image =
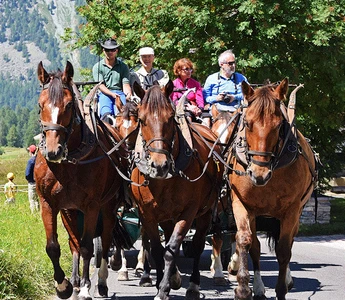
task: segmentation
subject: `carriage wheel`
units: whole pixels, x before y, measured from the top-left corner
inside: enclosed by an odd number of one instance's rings
[[[94,264],[96,268],[100,268],[102,257],[102,244],[101,237],[97,237],[93,239],[94,245]]]

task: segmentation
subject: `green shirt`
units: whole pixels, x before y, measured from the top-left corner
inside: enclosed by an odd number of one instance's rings
[[[93,77],[95,81],[103,81],[106,87],[111,90],[123,90],[123,84],[129,83],[129,69],[127,65],[119,59],[117,57],[115,65],[112,69],[106,64],[104,59],[97,63],[93,67]]]

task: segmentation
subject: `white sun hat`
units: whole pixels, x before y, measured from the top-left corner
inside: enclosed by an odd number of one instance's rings
[[[150,47],[144,47],[139,49],[139,53],[140,57],[142,55],[154,55],[154,49]]]

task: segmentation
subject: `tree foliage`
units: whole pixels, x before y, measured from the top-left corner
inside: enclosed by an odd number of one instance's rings
[[[138,49],[143,46],[152,46],[156,53],[156,65],[169,71],[171,76],[173,63],[181,57],[189,57],[197,66],[196,76],[203,83],[207,75],[218,70],[217,59],[221,52],[230,48],[235,51],[237,58],[237,70],[245,74],[251,83],[261,83],[268,78],[273,82],[289,77],[291,83],[303,83],[305,88],[297,93],[297,106],[298,126],[305,135],[311,139],[311,143],[319,154],[324,165],[319,174],[324,178],[331,177],[344,166],[344,137],[340,129],[344,127],[345,97],[345,57],[344,53],[345,37],[345,0],[289,0],[285,1],[257,0],[236,0],[232,1],[218,0],[172,0],[168,1],[156,0],[89,0],[87,4],[79,7],[79,12],[85,19],[85,24],[80,29],[75,46],[80,47],[90,46],[95,53],[99,52],[99,40],[114,36],[122,46],[121,56],[126,58],[130,67],[138,63]]]

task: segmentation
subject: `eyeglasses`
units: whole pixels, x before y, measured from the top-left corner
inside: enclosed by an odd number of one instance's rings
[[[117,48],[113,49],[104,49],[105,52],[114,52],[118,50]]]
[[[185,68],[180,70],[183,70],[181,71],[189,72],[193,72],[193,69],[191,68]]]
[[[230,66],[235,65],[236,62],[234,61],[231,61],[227,62],[223,62],[223,64],[226,64]]]

